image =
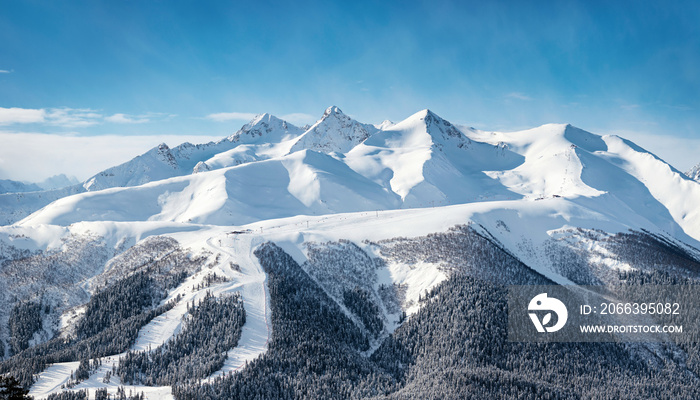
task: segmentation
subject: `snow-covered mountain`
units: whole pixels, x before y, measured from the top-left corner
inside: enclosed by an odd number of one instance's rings
[[[343,113],[336,105],[328,108],[324,113],[322,118],[304,132],[298,139],[290,151],[293,152],[306,149],[327,153],[337,152],[338,153],[345,153],[364,141],[379,130],[375,126],[368,124],[361,124]]]
[[[419,352],[458,354],[455,370],[489,380],[504,373],[504,380],[489,386],[512,388],[535,386],[562,378],[520,376],[531,364],[508,370],[513,361],[484,361],[486,370],[474,373],[472,360],[455,348],[441,347],[459,332],[481,332],[483,326],[503,323],[504,315],[479,322],[453,306],[487,284],[621,284],[621,273],[697,280],[700,260],[700,184],[635,144],[617,136],[600,136],[569,125],[551,124],[519,132],[491,132],[459,127],[425,109],[397,123],[361,124],[331,106],[316,123],[303,129],[264,113],[227,138],[202,145],[159,146],[128,162],[97,174],[81,186],[40,193],[48,197],[24,203],[42,207],[13,225],[0,227],[0,306],[1,355],[14,356],[0,366],[33,384],[31,393],[41,398],[70,386],[71,390],[105,388],[113,394],[121,384],[154,398],[236,398],[234,388],[268,390],[254,376],[300,385],[299,377],[322,376],[307,397],[353,396],[362,398],[388,392],[400,397],[426,397],[422,378],[438,386]],[[670,349],[669,355],[654,347],[608,347],[575,352],[579,364],[590,365],[589,354],[611,354],[623,364],[646,360],[670,364],[689,376],[698,372],[680,359],[696,357],[697,348]],[[210,301],[207,292],[230,297],[237,316],[245,309],[245,324],[221,326],[201,320],[191,304]],[[183,356],[179,342],[196,343],[194,331],[207,338],[207,352],[220,352],[208,362],[195,343],[182,366],[168,363]],[[425,337],[440,337],[435,349],[417,336],[447,320],[459,328],[437,328]],[[279,378],[267,374],[272,365],[298,365],[301,372],[279,372]],[[493,345],[510,353],[538,357],[531,349],[511,349],[512,344]],[[693,394],[695,384],[669,377],[658,386],[670,382]],[[326,372],[304,371],[326,360],[344,360],[341,366],[325,364]],[[106,321],[98,304],[119,310],[121,317]],[[226,344],[215,342],[225,327],[237,339]],[[114,339],[126,323],[133,324],[128,341]],[[21,209],[22,202],[12,203],[0,197],[3,212]],[[573,391],[560,397],[596,397],[597,392]],[[500,304],[504,297],[495,293],[479,304]],[[304,337],[314,337],[314,352],[304,353]],[[119,297],[136,293],[150,295],[123,303]],[[103,364],[80,364],[85,357],[101,357]],[[624,376],[619,380],[634,388],[639,377]],[[364,376],[362,383],[342,381],[344,376]],[[31,332],[13,327],[27,319]],[[492,341],[501,337],[488,332],[479,340]],[[49,310],[36,321],[36,309]],[[335,384],[343,390],[323,392]],[[248,372],[219,379],[242,369]],[[124,312],[122,304],[138,304]],[[217,304],[204,303],[215,313]],[[626,368],[613,366],[606,374]],[[270,392],[254,392],[264,399]],[[490,391],[469,393],[490,396]]]
[[[192,222],[223,225],[239,225],[272,218],[459,204],[499,200],[532,201],[548,198],[563,198],[574,204],[634,226],[653,227],[683,239],[690,237],[700,240],[700,212],[695,206],[700,200],[700,186],[652,154],[628,141],[615,136],[601,137],[568,125],[547,125],[522,132],[504,133],[461,130],[427,109],[383,130],[372,130],[351,120],[336,107],[330,107],[320,120],[305,132],[270,115],[260,116],[232,136],[219,142],[195,146],[187,143],[171,150],[165,144],[123,165],[110,169],[87,181],[85,188],[113,187],[105,191],[93,191],[62,199],[23,220],[22,225],[47,224],[67,225],[82,221],[161,221]]]
[[[69,177],[64,174],[57,174],[59,175],[52,176],[36,184],[42,189],[45,190],[52,190],[59,189],[75,185],[81,183],[75,177],[71,176]]]
[[[107,169],[89,178],[82,183],[69,180],[70,185],[59,185],[66,180],[60,175],[30,187],[14,181],[7,191],[0,191],[0,225],[8,225],[16,222],[54,201],[70,195],[88,191],[95,191],[109,188],[138,186],[152,181],[165,179],[258,160],[286,154],[292,144],[290,140],[298,137],[303,133],[299,128],[268,114],[262,114],[229,137],[216,142],[201,144],[184,143],[171,149],[164,143],[135,158],[117,166]]]

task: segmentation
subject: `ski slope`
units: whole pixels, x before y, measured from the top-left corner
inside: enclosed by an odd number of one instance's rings
[[[204,297],[208,291],[215,295],[229,295],[237,292],[241,294],[246,312],[246,319],[238,345],[227,353],[227,359],[222,369],[214,374],[209,379],[238,370],[267,350],[270,332],[268,290],[266,286],[266,276],[252,252],[260,242],[261,238],[253,235],[233,235],[220,228],[206,228],[194,234],[185,232],[184,236],[189,246],[211,252],[218,263],[186,280],[183,284],[171,292],[162,304],[168,302],[180,294],[181,299],[174,308],[155,318],[140,330],[132,351],[149,351],[158,347],[172,338],[180,331],[183,317],[187,314],[187,305]],[[169,387],[155,387],[135,385],[122,385],[117,376],[112,376],[109,383],[104,382],[104,375],[118,364],[118,360],[127,353],[121,353],[102,358],[103,364],[89,379],[75,386],[71,390],[88,389],[94,396],[94,389],[107,388],[113,395],[120,386],[135,393],[144,392],[149,399],[172,399]],[[46,398],[49,394],[61,391],[61,386],[67,383],[71,375],[78,367],[78,362],[53,364],[39,375],[37,382],[31,388],[30,395],[38,399]],[[194,287],[202,282],[204,277],[212,272],[225,277],[230,281],[193,291]],[[240,271],[232,269],[231,264],[240,265]]]

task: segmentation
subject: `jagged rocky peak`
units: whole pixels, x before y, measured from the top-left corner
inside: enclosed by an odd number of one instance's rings
[[[340,121],[346,125],[353,123],[351,122],[360,123],[347,116],[338,106],[332,106],[327,108],[322,116],[315,124],[311,125],[307,131],[312,128],[316,127],[324,123],[328,124],[333,123],[332,120]]]
[[[166,143],[162,143],[157,146],[156,150],[159,157],[162,161],[176,169],[177,167],[177,161],[171,152],[171,150]]]
[[[337,116],[342,116],[347,117],[338,106],[331,106],[326,109],[322,118],[326,118],[332,115]]]
[[[361,143],[379,130],[372,125],[361,123],[344,114],[340,108],[336,106],[331,106],[326,109],[322,117],[303,134],[291,149],[291,152],[307,149],[328,153],[335,152],[344,153]]]
[[[202,161],[199,161],[193,169],[193,174],[209,171],[211,170],[211,167],[209,165]]]
[[[254,142],[261,138],[268,141],[274,141],[279,140],[286,136],[299,135],[303,131],[293,125],[268,113],[264,113],[257,116],[250,122],[245,125],[233,135],[229,137],[229,141],[245,143]]]
[[[688,177],[696,181],[700,182],[700,163],[695,166],[685,173]]]

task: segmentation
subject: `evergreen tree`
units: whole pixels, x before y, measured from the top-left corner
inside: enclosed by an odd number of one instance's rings
[[[5,400],[15,400],[32,399],[29,395],[28,397],[29,390],[22,387],[18,380],[11,376],[4,376],[0,375],[0,399]]]

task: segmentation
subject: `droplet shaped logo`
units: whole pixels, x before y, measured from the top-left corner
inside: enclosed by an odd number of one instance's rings
[[[529,315],[538,332],[542,333],[549,332],[549,333],[559,331],[566,323],[568,316],[568,312],[564,303],[557,299],[552,297],[547,297],[547,293],[541,293],[534,297],[528,305]],[[546,326],[552,322],[552,313],[557,314],[556,323],[552,326]],[[536,311],[550,311],[543,315],[541,322]]]

